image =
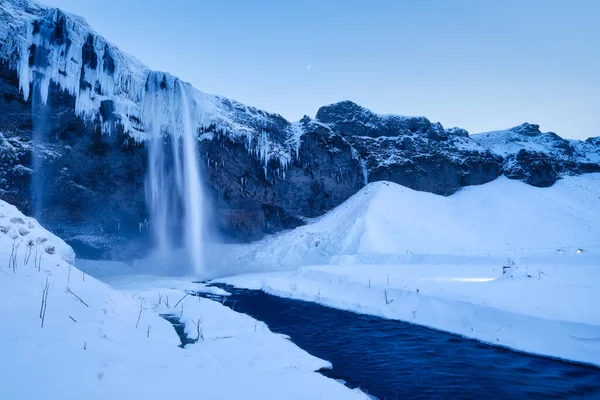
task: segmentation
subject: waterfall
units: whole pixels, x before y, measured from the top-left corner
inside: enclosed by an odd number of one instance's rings
[[[41,99],[42,96],[39,82],[44,77],[40,77],[33,81],[32,90],[33,91],[31,104],[32,110],[32,131],[31,144],[32,142],[31,153],[32,161],[31,166],[32,172],[30,186],[31,212],[36,219],[41,220],[43,216],[42,212],[44,205],[43,205],[45,190],[45,177],[43,153],[47,127],[46,112],[46,106]]]
[[[204,200],[198,156],[197,134],[198,108],[188,84],[172,79],[168,88],[165,76],[159,73],[151,73],[148,78],[144,102],[144,121],[149,134],[148,173],[146,180],[146,194],[150,217],[150,227],[154,240],[155,258],[167,272],[189,272],[191,267],[194,274],[202,276],[204,256],[203,250],[205,225],[204,218]],[[179,255],[182,250],[185,256],[183,260]]]
[[[196,132],[193,128],[192,124],[191,113],[189,108],[188,99],[192,98],[188,89],[179,80],[179,85],[181,93],[183,132],[184,180],[185,214],[186,221],[185,226],[185,244],[196,273],[201,273],[203,256],[202,248],[203,238],[203,214],[202,189],[198,159],[197,138]]]

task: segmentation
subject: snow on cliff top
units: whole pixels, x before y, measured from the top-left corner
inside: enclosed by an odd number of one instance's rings
[[[552,154],[558,158],[564,158],[568,157],[571,150],[568,141],[564,139],[552,132],[543,133],[539,130],[539,126],[534,124],[525,123],[509,129],[486,132],[471,135],[470,137],[478,144],[489,149],[493,152],[504,157],[516,154],[522,150],[541,153]]]
[[[371,183],[342,204],[310,224],[288,232],[266,238],[259,242],[230,249],[223,256],[223,268],[233,265],[243,271],[292,268],[300,265],[327,264],[344,255],[373,255],[419,253],[456,254],[460,252],[503,253],[517,249],[537,249],[552,253],[563,248],[590,248],[600,246],[600,174],[587,174],[579,177],[567,177],[548,188],[537,188],[518,181],[501,178],[483,185],[464,188],[448,197],[417,191],[389,182]],[[230,266],[229,273],[238,272]]]
[[[292,131],[290,123],[278,114],[271,114],[226,98],[201,92],[184,83],[190,90],[181,90],[178,79],[167,73],[152,71],[135,58],[123,52],[94,31],[83,18],[62,11],[56,8],[40,5],[28,0],[3,0],[0,5],[0,59],[17,72],[20,87],[25,99],[38,93],[30,93],[33,81],[39,83],[40,100],[45,103],[49,94],[51,82],[75,97],[75,112],[86,120],[101,122],[103,131],[110,132],[116,123],[120,123],[127,134],[138,140],[149,139],[148,125],[158,124],[164,131],[177,132],[183,130],[180,116],[175,115],[180,108],[182,96],[188,96],[193,127],[200,130],[210,127],[245,141],[249,151],[266,160],[277,159],[286,167],[296,147],[296,143],[289,144],[285,139],[298,136]],[[148,103],[155,105],[158,99],[160,108],[168,111],[156,115],[146,108]],[[271,137],[272,132],[285,136],[285,138]]]

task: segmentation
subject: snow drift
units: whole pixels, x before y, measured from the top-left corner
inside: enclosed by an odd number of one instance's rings
[[[398,255],[430,254],[500,256],[539,253],[574,252],[578,249],[598,250],[600,235],[600,174],[588,174],[581,176],[564,178],[549,188],[536,188],[518,181],[501,178],[484,185],[464,188],[452,196],[445,197],[417,191],[389,182],[371,183],[344,203],[308,225],[248,245],[228,247],[221,256],[222,271],[233,272],[233,267],[245,271],[284,269],[304,265],[355,262],[365,263],[383,262],[387,259],[397,260]]]

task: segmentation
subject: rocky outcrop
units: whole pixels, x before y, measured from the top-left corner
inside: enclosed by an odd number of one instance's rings
[[[538,125],[525,123],[519,126],[505,130],[482,133],[470,136],[480,145],[489,149],[495,154],[502,157],[502,171],[508,178],[521,180],[529,184],[540,187],[547,187],[553,185],[561,176],[595,172],[600,172],[600,153],[599,138],[591,138],[586,141],[568,140],[564,139],[552,132],[542,133]]]
[[[487,149],[476,144],[468,136],[467,130],[458,128],[444,129],[440,123],[431,123],[426,117],[408,117],[392,115],[380,116],[349,101],[346,101],[323,107],[318,110],[316,117],[319,122],[327,124],[344,135],[350,144],[357,149],[361,157],[365,160],[369,181],[388,180],[418,190],[447,195],[454,193],[463,186],[486,183],[498,177],[501,173],[500,166],[502,160]]]
[[[311,123],[307,118],[293,126],[302,135],[292,162],[285,168],[275,159],[262,164],[246,149],[245,144],[237,141],[227,134],[210,132],[201,136],[205,138],[200,144],[201,153],[206,156],[206,169],[205,174],[219,225],[224,232],[238,240],[256,239],[267,233],[293,228],[304,223],[304,218],[317,216],[339,204],[353,194],[363,186],[364,180],[359,160],[348,142],[328,128]]]

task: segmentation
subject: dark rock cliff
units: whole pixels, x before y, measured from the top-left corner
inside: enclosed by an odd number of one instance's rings
[[[445,130],[440,123],[431,123],[426,117],[406,117],[394,115],[378,115],[349,101],[345,101],[324,107],[318,110],[316,117],[320,122],[328,124],[343,135],[354,146],[365,161],[370,181],[389,180],[414,189],[445,195],[452,194],[463,186],[486,183],[500,176],[501,159],[489,151],[470,140],[465,130],[457,128]]]

